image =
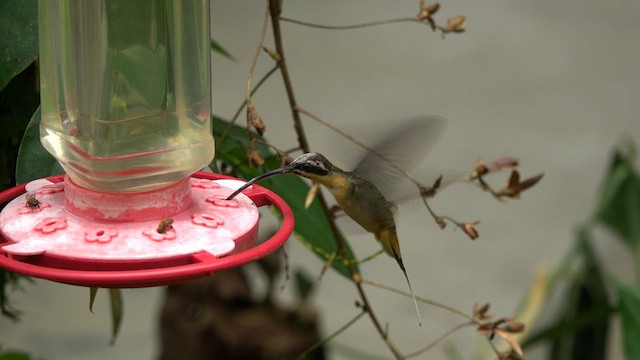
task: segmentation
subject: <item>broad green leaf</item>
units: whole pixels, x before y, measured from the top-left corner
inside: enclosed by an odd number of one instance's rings
[[[314,281],[305,271],[301,269],[297,269],[294,274],[294,285],[298,299],[302,303],[306,302],[314,288]]]
[[[89,308],[90,312],[93,312],[93,307],[98,290],[98,288],[96,287],[91,287],[90,290],[90,299]]]
[[[38,107],[40,102],[40,96],[37,81],[37,70],[35,64],[33,64],[12,79],[0,92],[0,122],[2,131],[0,131],[0,189],[3,190],[15,186],[15,157],[17,153],[25,130],[34,112]]]
[[[628,246],[635,249],[640,239],[640,177],[637,172],[633,169],[633,150],[628,150],[625,152],[618,150],[614,154],[609,172],[602,187],[601,196],[598,209],[596,213],[597,218],[617,233]]]
[[[627,359],[630,360],[640,359],[640,289],[630,286],[619,280],[614,279],[613,283],[618,294],[620,314],[622,322],[624,351]]]
[[[310,186],[300,178],[294,175],[282,175],[263,180],[260,185],[272,190],[285,200],[292,210],[295,217],[294,235],[325,262],[337,249],[336,242],[327,217],[317,199],[314,200],[309,208],[305,208],[304,201]],[[250,167],[247,160],[246,151],[248,145],[246,130],[238,125],[232,125],[223,141],[216,144],[217,150],[216,157],[234,168],[236,173],[247,179],[257,176],[267,170],[278,168],[280,164],[279,159],[270,152],[266,146],[259,144],[258,148],[265,158],[264,169],[260,170]],[[225,133],[229,123],[219,118],[213,117],[214,134],[217,140]],[[332,265],[338,272],[346,277],[351,278],[347,267],[342,261],[333,261]],[[344,237],[343,238],[349,259],[354,260],[353,253]]]
[[[10,350],[10,351],[0,353],[0,360],[30,360],[31,358],[29,354],[21,351]]]
[[[582,228],[578,233],[577,239],[582,262],[568,292],[563,305],[562,318],[553,326],[564,331],[554,338],[551,349],[550,359],[564,360],[568,359],[593,360],[605,359],[607,345],[606,341],[609,325],[609,317],[601,317],[601,314],[609,312],[611,308],[602,272],[590,244],[586,228]],[[575,331],[565,331],[571,328]]]
[[[36,59],[38,52],[38,25],[37,0],[23,0],[19,1],[5,0],[0,0],[0,47],[2,54],[0,57],[0,89],[4,88],[12,78],[21,72],[31,63]]]
[[[236,58],[228,51],[218,42],[214,39],[211,39],[211,46],[212,50],[232,61],[236,61]]]
[[[121,326],[123,317],[123,305],[122,298],[121,289],[109,289],[111,309],[112,327],[112,333],[111,344],[113,345],[115,342]]]
[[[2,316],[7,318],[13,321],[19,320],[19,312],[14,308],[10,302],[8,288],[17,286],[19,281],[22,277],[17,274],[0,268],[0,312]]]
[[[38,108],[31,118],[23,137],[18,155],[16,170],[16,177],[17,183],[22,183],[56,174],[62,173],[61,169],[53,156],[44,149],[40,142],[39,131],[39,126],[41,118],[40,108]]]

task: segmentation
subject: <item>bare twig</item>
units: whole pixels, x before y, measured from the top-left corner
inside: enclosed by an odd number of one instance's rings
[[[419,296],[415,296],[417,301],[437,307],[458,315],[468,320],[469,320],[469,324],[474,324],[479,325],[483,322],[460,310],[454,308],[442,303]],[[362,283],[369,285],[411,298],[411,294],[402,290],[380,283],[371,280],[365,279],[361,279]]]
[[[406,355],[406,358],[410,358],[418,356],[428,351],[456,332],[466,327],[473,325],[473,322],[464,322],[450,329],[433,341],[426,346],[412,353]]]
[[[246,103],[248,106],[252,104],[251,97],[251,83],[257,63],[259,57],[262,50],[267,28],[269,15],[269,7],[267,6],[265,13],[259,41],[248,73],[246,84]]]
[[[366,312],[363,310],[347,322],[341,327],[332,334],[317,342],[310,347],[299,355],[296,359],[306,359],[308,355],[316,349],[323,345],[327,343],[347,329],[360,319]]]
[[[298,106],[296,110],[314,120],[327,127],[369,152],[374,154],[389,164],[394,169],[399,172],[412,182],[419,187],[423,184],[413,176],[410,172],[399,165],[391,159],[372,148],[361,142],[337,127],[319,117],[318,115],[312,113]]]
[[[245,98],[234,114],[229,123],[226,127],[223,133],[217,141],[215,145],[221,144],[228,135],[231,129],[237,120],[242,111],[247,105],[247,98]],[[279,66],[277,63],[271,70],[270,70],[259,80],[251,91],[250,95],[253,96],[255,93],[268,78],[274,73],[275,73]]]
[[[283,17],[281,17],[280,20],[304,26],[321,29],[332,30],[346,30],[363,28],[394,23],[407,22],[416,22],[420,23],[422,22],[415,17],[406,17],[380,20],[362,23],[358,24],[344,25],[340,25],[336,26],[319,24],[312,23],[294,19]]]
[[[279,63],[282,76],[293,117],[294,125],[300,147],[307,153],[310,149],[304,130],[296,101],[285,58],[280,25],[281,2],[278,0],[269,0],[269,8],[276,51],[280,58]],[[374,326],[389,349],[397,359],[403,359],[404,357],[393,341],[388,335],[381,325],[369,303],[368,298],[360,282],[361,276],[353,264],[347,264],[348,269],[354,282],[362,302],[362,308],[368,315]],[[336,240],[339,254],[346,258],[346,250],[335,221],[330,220],[329,224]],[[319,193],[317,197],[325,213],[329,215],[329,207],[322,193]]]

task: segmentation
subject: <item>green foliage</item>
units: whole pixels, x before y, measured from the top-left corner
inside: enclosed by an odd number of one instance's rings
[[[22,183],[41,178],[57,174],[63,173],[61,167],[52,155],[44,149],[40,141],[39,132],[39,126],[41,119],[40,107],[38,108],[31,118],[27,127],[24,133],[23,139],[20,146],[16,169],[16,179],[18,183]]]
[[[581,227],[577,234],[574,247],[560,266],[549,286],[548,293],[564,291],[558,319],[550,325],[528,336],[522,346],[527,347],[542,341],[548,341],[551,345],[550,359],[606,359],[611,316],[620,316],[622,325],[624,349],[627,360],[640,359],[640,288],[612,279],[605,274],[592,246],[591,227],[597,223],[602,224],[613,231],[629,249],[636,266],[636,281],[640,283],[640,262],[638,240],[640,240],[640,177],[634,168],[635,148],[630,141],[613,152],[611,164],[602,186],[597,208],[591,221]],[[618,303],[617,307],[608,290],[614,288]]]
[[[601,191],[600,204],[596,215],[598,219],[618,234],[620,239],[624,241],[630,248],[635,249],[640,239],[640,177],[633,168],[633,163],[635,155],[635,148],[632,143],[627,143],[625,148],[616,150],[613,156],[608,175],[604,183]]]
[[[2,56],[0,62],[0,90],[4,88],[14,77],[25,69],[31,63],[36,59],[38,52],[38,36],[37,32],[38,28],[37,22],[38,18],[36,0],[24,0],[18,1],[4,0],[0,0],[0,49],[2,49]]]
[[[554,331],[550,359],[606,359],[607,337],[609,326],[610,303],[606,287],[606,282],[599,264],[589,242],[588,234],[583,228],[578,235],[578,248],[580,263],[578,269],[573,276],[561,310],[562,316],[552,327]]]
[[[0,311],[2,315],[14,321],[18,320],[19,314],[13,307],[10,302],[9,295],[7,290],[9,287],[13,287],[17,286],[20,278],[17,274],[10,272],[0,268]]]
[[[640,359],[640,346],[639,342],[640,336],[640,288],[630,286],[619,280],[614,280],[613,283],[618,294],[620,314],[622,320],[622,324],[624,343],[624,350],[627,359]]]
[[[121,326],[124,313],[124,308],[122,298],[122,294],[121,289],[109,289],[110,307],[111,311],[112,327],[112,333],[111,344],[113,345],[115,342]]]
[[[36,68],[34,64],[32,65],[12,79],[0,92],[0,124],[2,124],[2,131],[0,131],[0,188],[5,189],[11,187],[15,184],[14,172],[16,164],[16,157],[23,133],[32,114],[38,106],[40,101],[37,80]]]
[[[314,289],[314,280],[306,273],[302,269],[297,269],[294,274],[294,285],[296,292],[296,294],[300,302],[303,303],[307,301]]]
[[[236,58],[228,51],[218,42],[214,39],[212,39],[211,42],[211,46],[212,50],[230,60],[235,61],[236,61]]]
[[[33,358],[27,353],[19,351],[8,351],[4,352],[0,352],[0,360],[29,360]]]

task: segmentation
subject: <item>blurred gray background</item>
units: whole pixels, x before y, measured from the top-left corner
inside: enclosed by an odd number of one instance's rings
[[[431,201],[436,210],[462,220],[481,220],[479,239],[473,242],[450,226],[442,232],[416,202],[401,207],[397,218],[403,254],[416,293],[466,311],[475,303],[491,302],[495,315],[512,315],[516,310],[537,270],[556,266],[572,242],[574,229],[591,215],[612,147],[626,135],[640,142],[640,80],[637,75],[640,61],[640,1],[544,1],[502,0],[487,2],[464,0],[444,3],[436,19],[443,24],[448,16],[467,15],[467,32],[442,38],[424,25],[404,23],[350,31],[317,30],[287,23],[282,23],[287,59],[299,104],[366,141],[394,127],[394,121],[413,115],[438,115],[447,119],[447,126],[417,174],[431,180],[441,171],[459,173],[470,170],[477,160],[512,155],[520,158],[523,176],[546,173],[541,183],[524,194],[524,199],[503,204],[469,186],[454,186]],[[22,322],[15,325],[0,319],[0,332],[6,348],[24,349],[45,359],[149,359],[157,356],[157,318],[162,288],[125,290],[125,320],[117,344],[109,346],[110,329],[107,292],[99,292],[94,315],[88,311],[88,290],[44,281],[36,281],[15,294],[14,301],[24,313]],[[238,58],[235,62],[213,55],[214,113],[229,119],[243,99],[246,75],[257,42],[265,8],[264,1],[213,1],[212,6],[213,37]],[[383,322],[389,322],[390,334],[405,352],[415,351],[461,321],[457,316],[422,305],[424,326],[418,329],[411,300],[370,288],[371,301]],[[416,14],[419,1],[393,1],[285,0],[283,16],[319,23],[341,25]],[[296,144],[290,114],[280,78],[277,73],[253,99],[266,122],[268,139],[284,150]],[[321,309],[324,332],[330,333],[358,312],[352,305],[357,296],[352,285],[331,272],[320,283],[314,302]],[[332,343],[331,359],[371,358],[386,359],[392,357],[365,317]],[[346,168],[360,155],[350,143],[307,118],[304,123],[313,149]],[[603,232],[597,248],[609,271],[629,280],[631,276],[631,257],[610,234]],[[395,262],[383,256],[362,266],[363,276],[407,289]],[[323,264],[292,238],[287,247],[292,267],[302,267],[315,277]],[[462,356],[470,359],[480,340],[470,328],[451,337],[445,344],[455,346]],[[371,235],[349,230],[350,238],[358,254],[364,257],[378,248]],[[258,78],[273,65],[264,53],[255,73]],[[613,337],[610,359],[621,359],[619,338]],[[442,345],[419,358],[440,359],[445,357]],[[533,349],[527,359],[544,359],[544,349]],[[502,183],[507,173],[491,178]],[[291,287],[282,293],[285,300],[290,297]]]

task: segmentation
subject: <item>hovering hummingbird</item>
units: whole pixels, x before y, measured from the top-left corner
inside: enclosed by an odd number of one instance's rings
[[[250,180],[226,198],[231,199],[252,184],[272,176],[282,174],[295,174],[309,179],[325,186],[331,193],[344,212],[368,232],[373,233],[385,252],[396,260],[405,277],[414,302],[415,309],[421,326],[421,317],[417,303],[402,257],[393,213],[395,208],[394,204],[386,199],[379,188],[360,173],[367,172],[378,175],[383,175],[380,164],[380,152],[385,153],[391,151],[398,152],[396,147],[412,150],[414,157],[423,157],[426,153],[416,148],[416,139],[423,149],[427,141],[425,137],[432,137],[435,123],[421,118],[419,123],[413,122],[407,126],[399,126],[399,130],[388,136],[374,148],[374,152],[367,155],[360,163],[355,171],[345,171],[334,165],[322,154],[313,152],[304,154],[295,159],[287,166],[260,175]],[[420,130],[429,130],[429,135]]]

